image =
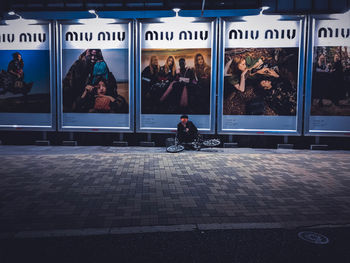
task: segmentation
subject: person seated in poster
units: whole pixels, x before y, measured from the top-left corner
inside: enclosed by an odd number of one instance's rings
[[[266,77],[262,77],[259,81],[259,87],[256,93],[261,95],[265,102],[267,107],[273,111],[270,115],[290,116],[296,114],[297,96],[296,87],[287,79],[282,77],[276,78]]]
[[[77,107],[77,103],[86,89],[87,86],[93,86],[98,84],[97,80],[101,77],[105,78],[107,90],[109,95],[119,100],[121,104],[119,108],[121,114],[128,111],[128,106],[124,98],[118,95],[117,90],[117,82],[113,74],[109,69],[103,57],[101,49],[87,49],[78,58],[71,67],[63,80],[63,112],[81,112],[81,108]]]
[[[13,60],[11,60],[8,66],[8,70],[7,71],[16,79],[14,80],[19,80],[19,81],[24,79],[24,71],[23,73],[24,63],[21,54],[18,52],[16,52],[12,54],[13,58]]]
[[[325,99],[329,97],[329,94],[328,90],[330,86],[331,82],[330,83],[331,71],[330,73],[331,64],[327,63],[325,54],[321,53],[318,58],[316,64],[315,62],[314,68],[312,91],[313,105],[319,104],[317,105],[321,107],[322,107],[324,103],[328,104]]]
[[[349,55],[350,51],[348,51],[348,47],[344,46],[346,47],[343,47],[342,57],[344,68],[344,82],[345,98],[346,99],[341,102],[344,105],[350,105],[350,57]]]
[[[344,83],[345,93],[346,95],[344,100],[342,101],[341,102],[342,105],[350,105],[350,55],[350,51],[348,51],[348,47],[343,47],[344,50],[343,53],[344,69]]]
[[[28,94],[32,88],[34,82],[26,83],[24,81],[24,72],[23,70],[24,66],[24,62],[22,56],[19,52],[16,52],[11,55],[13,59],[9,62],[7,70],[8,71],[2,70],[0,74],[0,94],[4,94],[8,92],[15,94],[21,93],[24,95]]]
[[[155,85],[155,94],[154,98],[156,102],[159,102],[156,104],[158,109],[157,111],[161,110],[161,113],[166,113],[171,112],[165,100],[166,99],[162,99],[167,89],[173,85],[176,79],[176,65],[175,60],[173,56],[168,56],[164,65],[164,66],[160,67],[160,71],[158,77],[158,81]]]
[[[257,95],[261,94],[262,97],[265,104],[264,115],[277,115],[292,116],[296,114],[297,98],[297,74],[298,57],[295,52],[295,51],[288,49],[277,48],[269,51],[268,59],[266,59],[269,68],[275,71],[277,73],[267,75],[261,74],[258,80],[257,87],[255,90]]]
[[[169,113],[177,113],[187,111],[189,111],[191,106],[195,100],[193,95],[193,86],[194,74],[191,68],[186,66],[185,58],[179,58],[179,69],[177,69],[175,82],[169,86],[160,99],[161,103],[162,102],[166,101],[168,105],[169,109]]]
[[[104,78],[102,79],[108,80],[109,76],[109,71],[106,63],[103,59],[103,58],[104,57],[99,57],[95,63],[93,69],[93,71],[90,77],[90,82],[94,84],[96,84],[98,79]],[[102,56],[102,52],[101,55]]]
[[[211,67],[206,63],[202,54],[197,52],[194,59],[194,75],[196,87],[194,88],[193,97],[198,98],[193,103],[192,107],[193,111],[197,114],[210,114],[210,97],[211,75]]]
[[[346,95],[346,91],[344,85],[344,75],[343,66],[341,60],[340,53],[335,53],[333,58],[333,62],[331,65],[331,70],[330,68],[331,74],[331,81],[332,85],[331,89],[333,89],[330,93],[330,97],[329,97],[333,104],[337,106],[339,105],[339,101],[345,99]]]
[[[153,98],[155,97],[156,93],[157,86],[155,85],[158,81],[158,77],[160,69],[160,67],[158,63],[158,57],[154,55],[150,57],[150,61],[148,66],[143,70],[141,74],[142,86],[141,91],[142,89],[142,111],[143,113],[147,113],[152,112],[152,107],[153,109],[154,103]]]
[[[252,113],[257,116],[261,109],[261,101],[254,101],[255,97],[254,88],[252,84],[254,79],[254,74],[251,73],[251,70],[256,68],[263,64],[261,60],[256,61],[255,64],[248,68],[245,57],[240,55],[236,55],[238,56],[231,57],[226,64],[224,70],[224,99],[225,97],[224,106],[224,114],[233,114],[242,115],[247,114],[247,109],[246,104],[248,101],[252,101],[252,108],[260,108],[248,112]]]
[[[122,97],[114,97],[111,92],[107,90],[107,81],[104,77],[100,77],[96,79],[97,84],[93,86],[91,85],[86,85],[85,89],[79,100],[77,100],[77,107],[80,112],[101,113],[117,113],[121,111],[121,106],[122,108],[126,101],[122,101]]]

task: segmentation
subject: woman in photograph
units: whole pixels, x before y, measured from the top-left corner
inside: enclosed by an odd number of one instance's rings
[[[145,68],[144,69],[141,74],[142,80],[142,85],[143,93],[146,94],[148,93],[154,83],[155,84],[158,80],[158,76],[160,69],[160,67],[158,63],[158,57],[154,55],[153,54],[150,58],[150,60],[149,65]]]
[[[348,52],[348,47],[344,46],[346,47],[343,47],[342,57],[344,68],[344,82],[345,96],[347,101],[345,101],[345,104],[349,105],[350,103],[350,49]]]
[[[265,102],[265,110],[270,109],[274,112],[268,115],[281,115],[286,116],[295,115],[296,113],[297,96],[296,87],[292,85],[288,79],[280,77],[281,78],[262,77],[258,82],[259,85],[256,94],[261,94],[261,95]]]
[[[7,71],[3,70],[0,73],[0,95],[9,92],[15,94],[22,93],[25,97],[31,90],[34,82],[26,83],[24,81],[24,73],[23,69],[24,67],[24,63],[21,55],[18,51],[12,54],[12,59],[8,65]]]
[[[331,71],[331,80],[332,86],[334,89],[330,94],[330,98],[334,105],[339,105],[339,101],[346,98],[346,93],[344,83],[344,73],[340,55],[339,53],[335,53],[333,60]]]
[[[24,77],[24,71],[23,73],[24,63],[21,54],[18,52],[16,52],[12,54],[13,59],[10,62],[8,66],[8,70],[7,71],[13,76],[15,81],[23,81]]]
[[[102,113],[116,113],[125,111],[124,107],[126,103],[123,97],[114,95],[112,90],[108,90],[107,81],[104,77],[99,77],[96,81],[96,85],[86,85],[85,89],[83,93],[80,97],[77,103],[77,107],[79,112]]]
[[[195,103],[197,104],[192,106],[197,114],[208,114],[210,110],[210,96],[211,68],[205,61],[203,56],[201,53],[197,53],[194,58],[194,75],[196,86],[195,91],[196,89],[195,96],[197,99]]]
[[[104,60],[101,50],[94,50],[96,49],[90,51],[92,52],[90,53],[94,54],[95,58],[94,62],[93,69],[92,73],[90,77],[90,81],[88,81],[94,85],[97,84],[97,80],[101,78],[104,78],[107,82],[109,78],[109,70],[105,61]]]
[[[141,102],[142,112],[145,113],[153,113],[155,109],[156,105],[155,106],[154,99],[159,100],[159,88],[157,84],[159,80],[159,76],[160,68],[158,60],[158,56],[152,55],[149,61],[149,66],[145,67],[141,74],[141,82],[142,80],[141,88],[142,104]]]
[[[168,56],[164,65],[160,69],[159,80],[163,82],[167,82],[170,84],[176,77],[176,65],[175,60],[173,56]]]
[[[330,70],[331,64],[327,63],[325,54],[321,53],[318,58],[316,63],[315,64],[313,79],[312,91],[313,105],[319,104],[317,106],[322,107],[324,102],[327,97],[329,97],[329,93],[328,90],[330,86],[330,80],[331,74]]]
[[[153,54],[150,58],[149,65],[145,67],[141,74],[142,88],[141,87],[142,101],[142,112],[144,113],[148,113],[153,110],[152,109],[154,106],[154,99],[157,95],[157,85],[160,69],[160,67],[158,63],[158,57],[154,55]]]
[[[207,83],[210,87],[210,76],[211,70],[210,66],[206,63],[202,54],[199,53],[195,55],[194,62],[195,67],[194,68],[195,78],[198,83],[203,83],[205,87]]]
[[[161,111],[163,113],[168,112],[170,113],[172,109],[169,108],[167,102],[168,93],[171,91],[176,80],[177,75],[176,74],[176,65],[175,60],[173,56],[168,56],[165,62],[164,67],[163,65],[160,69],[158,80],[158,83],[156,84],[157,100],[160,104],[158,107]]]
[[[252,76],[253,76],[247,66],[245,58],[242,56],[236,56],[234,57],[230,57],[229,61],[226,64],[224,70],[224,114],[228,114],[241,115],[247,114],[247,108],[250,108],[245,105],[255,97],[254,90],[251,84]],[[258,105],[259,111],[260,115],[261,108],[263,112],[263,106],[257,102],[253,105]]]
[[[233,87],[231,88],[229,85],[225,85],[225,91],[227,94],[230,90],[232,93],[232,88],[234,88],[240,92],[244,92],[245,90],[245,81],[248,76],[250,76],[249,71],[249,70],[246,65],[246,59],[240,56],[237,56],[232,58],[226,63],[224,70],[224,73],[225,83],[229,84]]]

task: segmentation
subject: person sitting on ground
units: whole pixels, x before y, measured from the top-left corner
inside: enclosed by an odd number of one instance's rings
[[[188,116],[186,115],[182,115],[180,118],[181,121],[178,123],[177,128],[177,138],[180,144],[183,143],[190,143],[194,141],[194,140],[198,135],[198,131],[196,127],[192,122],[188,120]]]

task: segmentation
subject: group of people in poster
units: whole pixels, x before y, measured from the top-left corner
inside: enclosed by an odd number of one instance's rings
[[[298,49],[294,48],[232,48],[225,50],[224,87],[224,97],[223,114],[228,115],[296,115],[297,95]]]
[[[70,68],[63,80],[63,108],[64,112],[97,113],[128,113],[128,106],[125,98],[119,95],[117,91],[117,81],[113,74],[109,69],[100,49],[86,49],[79,57]]]
[[[227,48],[225,52],[223,114],[228,115],[284,115],[291,116],[296,114],[297,102],[298,56],[298,48]],[[198,52],[190,56],[173,55],[168,54],[162,66],[156,52],[149,57],[148,65],[143,68],[141,75],[141,104],[142,114],[210,114],[211,67],[202,54]],[[63,79],[63,106],[64,112],[96,113],[127,113],[129,107],[124,97],[119,95],[117,91],[117,80],[109,69],[100,49],[86,49],[72,65]],[[350,103],[350,56],[348,47],[316,47],[312,86],[312,115],[350,115],[349,107]],[[0,97],[6,93],[19,94],[27,94],[32,90],[33,82],[24,82],[24,61],[20,52],[12,52],[12,60],[8,62],[7,70],[2,70],[0,74]]]
[[[312,99],[312,104],[311,113],[314,115],[350,115],[350,90],[350,47],[345,47],[338,46],[334,47],[315,47],[315,59],[313,65]]]
[[[158,56],[156,55],[151,55],[149,61],[149,65],[144,68],[141,75],[142,82],[141,91],[142,103],[141,101],[142,114],[180,114],[185,112],[191,114],[210,114],[210,100],[211,66],[205,60],[204,56],[200,53],[196,53],[193,58],[193,63],[194,67],[187,66],[187,62],[185,57],[181,56],[176,60],[173,55],[167,56],[164,65],[160,66]]]

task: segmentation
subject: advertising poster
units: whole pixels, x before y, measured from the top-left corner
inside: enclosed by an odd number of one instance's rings
[[[60,24],[61,40],[61,92],[62,99],[61,104],[61,129],[78,130],[121,130],[130,131],[132,123],[131,120],[130,108],[132,107],[130,74],[131,63],[130,62],[131,51],[130,46],[130,31],[131,23],[105,23],[102,19],[92,21],[87,24]]]
[[[53,105],[51,96],[52,92],[51,77],[51,53],[50,49],[51,43],[51,26],[47,23],[37,23],[29,24],[25,21],[13,20],[6,24],[0,25],[0,129],[6,129],[21,128],[31,130],[50,130],[54,127],[53,122],[52,113]]]
[[[311,45],[309,50],[312,52],[312,58],[309,63],[311,74],[309,80],[309,91],[307,101],[308,114],[305,119],[309,120],[306,133],[332,134],[347,135],[343,133],[350,133],[350,28],[349,26],[350,20],[349,16],[340,16],[337,18],[329,18],[312,19],[313,37],[313,46]]]
[[[260,22],[247,20],[233,21],[223,21],[222,62],[221,77],[220,112],[221,120],[219,130],[224,133],[236,132],[243,133],[259,132],[278,133],[298,133],[298,117],[299,113],[298,104],[298,91],[302,86],[299,79],[300,61],[300,50],[302,29],[301,20],[284,21],[270,18],[260,17]],[[264,22],[267,18],[269,22]]]
[[[213,129],[212,116],[214,104],[213,99],[213,89],[215,89],[214,63],[213,44],[213,21],[183,22],[180,17],[178,22],[165,22],[161,23],[143,22],[139,23],[140,35],[140,62],[138,102],[138,131],[155,131],[175,130],[181,114],[187,114],[200,130],[209,132]]]

